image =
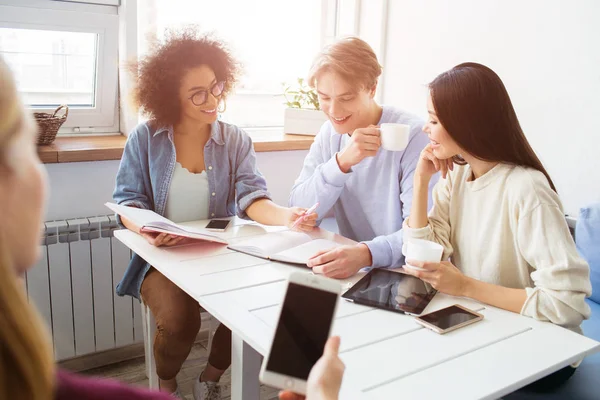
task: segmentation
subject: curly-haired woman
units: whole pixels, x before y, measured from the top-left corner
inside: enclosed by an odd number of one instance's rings
[[[150,119],[141,124],[129,135],[117,176],[114,200],[120,204],[152,210],[176,222],[237,215],[268,225],[291,225],[299,218],[303,218],[298,229],[311,230],[315,224],[317,214],[302,217],[305,209],[280,207],[270,200],[265,180],[257,168],[252,142],[249,136],[236,126],[218,121],[218,110],[235,83],[239,66],[222,42],[208,35],[199,34],[194,27],[179,31],[173,31],[144,59],[136,65],[137,79],[135,101]],[[176,376],[188,355],[200,326],[199,306],[197,302],[138,256],[134,256],[117,290],[118,295],[130,295],[144,301],[156,318],[157,330],[154,342],[154,352],[160,387],[163,391],[177,392]],[[218,381],[231,362],[231,332],[222,324],[215,333],[207,365],[194,386],[195,399],[211,398],[220,392]],[[141,233],[154,246],[170,246],[179,242],[180,238],[164,234],[156,235]],[[123,218],[122,225],[138,233],[139,227]]]

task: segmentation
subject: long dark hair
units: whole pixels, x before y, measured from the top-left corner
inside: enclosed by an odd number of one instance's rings
[[[506,163],[534,168],[545,175],[552,189],[556,189],[549,175],[527,140],[520,125],[506,88],[497,74],[486,66],[476,63],[463,63],[437,76],[429,85],[432,101],[437,117],[448,133],[460,147],[473,156],[481,160]],[[453,161],[460,164],[466,164],[462,158],[456,156]]]

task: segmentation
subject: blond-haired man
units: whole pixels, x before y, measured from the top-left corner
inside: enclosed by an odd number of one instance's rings
[[[378,81],[382,69],[372,48],[360,38],[351,37],[342,39],[324,48],[316,58],[309,73],[309,84],[317,90],[322,110],[328,117],[315,139],[290,196],[290,205],[308,207],[318,202],[317,214],[321,217],[333,209],[341,235],[361,242],[353,246],[345,246],[316,254],[308,263],[314,272],[335,278],[347,278],[365,267],[380,267],[401,266],[404,261],[402,254],[402,222],[409,215],[412,198],[413,174],[421,151],[429,141],[422,131],[423,121],[416,116],[393,107],[379,105],[374,99]],[[382,149],[378,126],[383,123],[398,123],[411,125],[410,136],[406,150],[393,152]],[[432,179],[431,188],[437,179]]]

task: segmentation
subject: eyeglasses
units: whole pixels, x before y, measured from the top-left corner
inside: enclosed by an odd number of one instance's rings
[[[195,106],[200,106],[206,103],[208,99],[208,95],[209,91],[215,97],[221,96],[224,90],[225,81],[219,81],[212,85],[209,90],[200,90],[196,92],[189,98]]]

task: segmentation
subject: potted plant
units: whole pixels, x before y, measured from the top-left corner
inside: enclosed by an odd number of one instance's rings
[[[284,91],[285,103],[287,107],[284,112],[284,133],[291,134],[316,135],[319,131],[323,123],[327,120],[326,116],[320,109],[318,98],[316,91],[305,84],[304,79],[298,78],[294,85],[284,84]]]

